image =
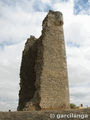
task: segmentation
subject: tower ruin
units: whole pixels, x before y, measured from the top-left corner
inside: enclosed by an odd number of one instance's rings
[[[23,50],[22,60],[20,72],[20,78],[21,78],[20,82],[19,101],[18,110],[28,110],[26,111],[33,110],[51,110],[68,109],[69,107],[69,93],[68,80],[67,69],[66,58],[64,38],[63,27],[63,16],[61,12],[55,11],[51,11],[51,9],[43,21],[42,26],[42,35],[37,39],[33,36],[30,37],[27,41],[25,45],[24,52]]]

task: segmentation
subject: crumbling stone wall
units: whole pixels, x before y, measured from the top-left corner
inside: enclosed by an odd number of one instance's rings
[[[20,89],[21,87],[19,94],[19,103],[18,110],[22,110],[25,106],[27,102],[28,102],[32,99],[34,95],[36,90],[35,86],[36,74],[34,69],[36,57],[37,55],[37,42],[35,37],[33,36],[31,36],[30,39],[28,39],[25,45],[25,47],[23,53],[22,60],[20,72],[20,79],[21,77],[20,84]]]
[[[25,48],[23,53],[21,66],[20,75],[21,80],[20,83],[19,102],[18,110],[38,110],[42,109],[51,110],[64,109],[68,109],[69,107],[69,95],[68,82],[67,67],[66,60],[65,47],[63,29],[63,18],[62,13],[61,13],[57,11],[55,12],[50,10],[48,14],[45,18],[42,25],[43,27],[42,34],[39,39],[34,38],[36,37],[31,36],[28,40],[25,45]]]
[[[0,120],[90,120],[90,109],[84,109],[82,110],[72,110],[58,111],[31,111],[25,112],[27,111],[13,112],[0,112]],[[74,117],[71,116],[70,118],[70,114],[74,116]],[[68,115],[68,117],[64,116],[67,115]]]

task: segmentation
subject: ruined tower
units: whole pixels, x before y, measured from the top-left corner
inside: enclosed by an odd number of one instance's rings
[[[67,69],[66,58],[65,47],[63,29],[63,17],[62,13],[57,11],[55,12],[50,10],[49,12],[43,21],[42,26],[42,35],[37,39],[33,36],[30,37],[27,41],[25,45],[24,52],[23,50],[22,60],[20,74],[20,78],[21,78],[20,82],[19,101],[18,110],[45,110],[55,110],[68,109],[69,107],[69,95],[68,80]]]

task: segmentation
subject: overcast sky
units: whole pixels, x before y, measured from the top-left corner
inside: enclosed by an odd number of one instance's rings
[[[41,34],[42,26],[42,21],[46,15],[49,9],[61,11],[63,13],[64,21],[64,31],[66,47],[67,59],[68,71],[68,75],[70,90],[70,102],[78,105],[82,103],[82,104],[90,106],[90,2],[87,0],[75,0],[75,2],[72,0],[0,0],[0,111],[6,111],[10,109],[12,110],[16,110],[18,104],[19,82],[20,81],[19,77],[20,65],[22,53],[23,48],[26,41],[30,36],[30,35],[34,35],[38,38]]]

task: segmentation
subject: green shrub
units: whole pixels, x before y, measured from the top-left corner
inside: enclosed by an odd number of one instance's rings
[[[71,109],[75,109],[76,107],[76,105],[72,103],[71,102],[70,107]]]

